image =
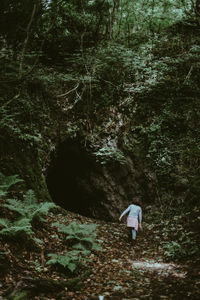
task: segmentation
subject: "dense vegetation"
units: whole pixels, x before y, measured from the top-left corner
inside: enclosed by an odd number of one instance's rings
[[[58,144],[70,138],[79,140],[99,166],[125,165],[128,158],[143,162],[143,176],[147,177],[150,187],[141,185],[141,194],[145,202],[158,204],[163,214],[169,217],[179,214],[181,222],[185,212],[190,211],[192,219],[198,213],[200,185],[200,112],[199,108],[200,94],[200,0],[137,0],[133,1],[123,0],[25,0],[11,1],[1,0],[0,7],[0,194],[0,239],[13,243],[20,238],[33,249],[41,250],[44,257],[44,240],[38,232],[44,221],[42,215],[57,213],[48,191],[45,180],[52,157]],[[57,224],[57,233],[51,232],[60,240],[77,240],[69,245],[68,254],[62,249],[61,253],[50,253],[45,253],[48,264],[62,267],[71,274],[78,266],[87,261],[87,256],[99,248],[95,241],[94,225],[72,225]],[[195,255],[198,251],[197,244],[189,239],[180,241],[178,235],[169,244],[166,240],[164,246],[166,256],[177,258]],[[10,253],[2,252],[0,256],[0,265],[4,267],[4,257]],[[164,236],[169,234],[168,230],[162,229]],[[91,238],[85,232],[91,229]],[[38,265],[40,271],[44,269],[44,265]],[[59,226],[63,226],[65,231],[59,231]],[[13,191],[9,193],[9,188],[14,185]],[[194,233],[198,229],[195,222]],[[59,234],[65,235],[62,239]]]
[[[2,171],[7,174],[19,174],[26,181],[28,188],[41,187],[41,197],[48,199],[48,193],[45,187],[41,169],[45,170],[49,162],[51,149],[55,147],[57,138],[63,139],[63,135],[74,137],[79,135],[92,144],[93,152],[99,162],[106,163],[113,159],[123,163],[128,152],[144,159],[157,176],[159,183],[158,191],[160,200],[165,192],[169,196],[172,190],[180,188],[172,186],[176,177],[177,185],[187,186],[188,194],[179,202],[191,200],[195,203],[199,200],[195,196],[198,190],[199,170],[195,167],[199,162],[199,112],[198,108],[199,90],[198,74],[199,70],[199,2],[187,1],[134,1],[74,1],[21,1],[11,2],[1,1],[1,24],[0,28],[1,42],[1,119],[0,123],[1,137]],[[112,134],[118,136],[119,140],[117,147],[102,146],[101,140]],[[26,156],[21,152],[30,152]],[[99,132],[103,132],[100,138]],[[33,159],[35,164],[31,165]]]

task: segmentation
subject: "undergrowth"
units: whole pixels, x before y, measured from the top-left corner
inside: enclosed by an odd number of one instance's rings
[[[14,220],[10,220],[7,218],[0,218],[0,223],[1,227],[3,227],[0,231],[0,235],[3,237],[18,239],[20,242],[20,239],[29,239],[37,243],[41,243],[41,241],[35,237],[35,234],[33,229],[33,225],[35,221],[45,222],[42,216],[48,213],[51,208],[55,207],[55,203],[46,202],[38,203],[37,199],[33,190],[29,190],[24,194],[23,199],[19,199],[7,198],[8,191],[10,187],[19,182],[23,182],[23,180],[19,179],[17,175],[11,176],[6,176],[1,173],[0,175],[1,179],[0,191],[1,199],[3,199],[5,203],[1,204],[1,207],[4,207],[11,211],[15,213]]]
[[[64,233],[66,236],[66,240],[71,242],[72,250],[64,254],[55,254],[51,253],[47,255],[52,258],[46,264],[53,264],[60,265],[65,268],[69,269],[72,273],[76,270],[78,266],[82,265],[85,266],[88,260],[87,256],[88,257],[93,250],[102,250],[99,244],[95,242],[96,234],[96,230],[97,224],[78,224],[73,222],[67,226],[63,224],[57,222],[52,225],[58,227],[58,231]]]

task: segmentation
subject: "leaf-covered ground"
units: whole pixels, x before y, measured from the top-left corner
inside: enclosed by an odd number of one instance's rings
[[[200,284],[199,227],[200,219],[197,207],[190,213],[172,217],[164,218],[160,211],[153,213],[144,213],[143,231],[138,233],[137,240],[133,246],[130,242],[125,222],[119,223],[108,223],[87,218],[70,212],[60,211],[50,213],[42,228],[36,225],[37,237],[43,241],[45,246],[37,249],[28,248],[28,244],[24,245],[17,242],[0,241],[0,252],[6,253],[7,263],[7,273],[1,274],[0,283],[0,299],[7,299],[5,292],[11,287],[15,286],[27,279],[34,278],[57,280],[62,283],[85,272],[84,267],[79,267],[76,274],[46,265],[49,253],[62,253],[68,250],[69,245],[64,240],[62,234],[58,232],[56,227],[52,225],[55,221],[68,224],[73,221],[83,224],[97,223],[98,227],[97,232],[97,241],[102,245],[102,251],[95,250],[91,254],[86,268],[90,273],[82,281],[78,289],[66,288],[58,292],[40,293],[30,299],[125,299],[200,299]],[[145,211],[153,211],[151,206]]]

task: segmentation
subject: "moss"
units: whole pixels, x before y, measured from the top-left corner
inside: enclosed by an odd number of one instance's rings
[[[2,155],[2,159],[0,163],[0,168],[5,175],[11,175],[18,174],[20,178],[24,180],[24,184],[19,186],[25,190],[30,189],[34,190],[39,200],[46,201],[52,201],[47,188],[45,178],[43,174],[39,156],[36,149],[29,148],[25,145],[16,143],[9,143],[7,140],[1,150]]]

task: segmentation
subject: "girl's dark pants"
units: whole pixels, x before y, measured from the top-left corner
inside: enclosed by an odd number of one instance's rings
[[[131,241],[132,240],[136,240],[136,232],[135,228],[131,227],[129,227],[129,232]]]

